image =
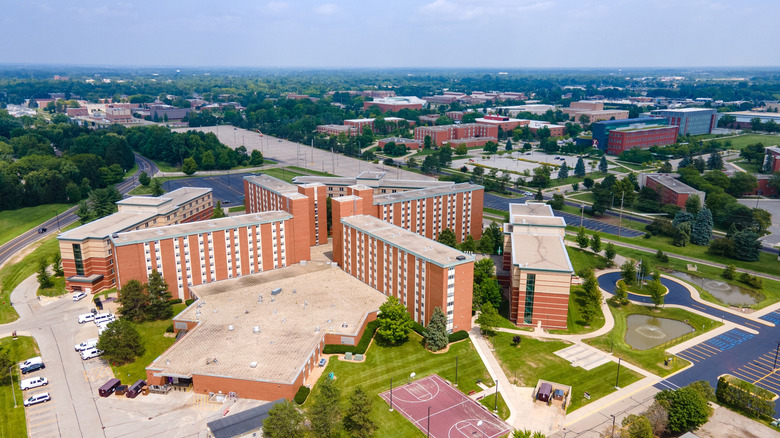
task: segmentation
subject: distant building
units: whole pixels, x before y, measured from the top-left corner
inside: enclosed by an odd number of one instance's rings
[[[772,173],[776,172],[780,172],[780,147],[776,146],[769,146],[765,148],[766,156],[771,160],[772,164]]]
[[[479,137],[477,138],[451,139],[446,142],[450,147],[454,149],[461,145],[464,145],[468,148],[484,147],[489,141],[498,142],[497,138],[493,137]]]
[[[511,282],[509,312],[509,318],[515,325],[556,329],[566,329],[570,289],[574,272],[564,242],[566,224],[564,219],[553,215],[550,205],[539,203],[509,204],[509,222],[504,224],[503,269],[509,272]]]
[[[423,115],[419,116],[419,122],[422,124],[426,124],[435,125],[436,121],[442,116],[439,114],[431,114],[427,115]]]
[[[387,143],[392,142],[405,145],[407,149],[412,150],[416,150],[421,148],[422,144],[420,141],[412,139],[397,137],[389,137],[378,140],[378,147],[383,148]]]
[[[415,128],[414,133],[414,138],[419,141],[424,142],[425,136],[430,136],[433,144],[439,146],[450,140],[459,139],[485,137],[498,138],[498,126],[473,123],[468,124],[433,126],[423,126]]]
[[[350,126],[354,128],[358,134],[362,134],[363,130],[363,127],[368,126],[373,132],[374,128],[374,124],[375,118],[362,118],[360,119],[352,119],[344,120],[343,124],[346,126]]]
[[[369,97],[377,99],[378,98],[384,98],[395,97],[396,94],[395,91],[389,90],[363,90],[360,94],[365,97]]]
[[[516,119],[508,117],[496,115],[487,115],[483,117],[475,119],[475,123],[495,126],[501,128],[505,132],[509,132],[513,130],[518,126],[524,126],[529,124],[529,120]]]
[[[493,109],[501,109],[506,110],[509,115],[513,117],[520,113],[525,112],[537,115],[542,115],[549,111],[555,111],[555,105],[537,104],[527,104],[526,105],[500,106]]]
[[[693,135],[710,134],[713,128],[716,128],[719,116],[716,110],[711,108],[682,108],[678,109],[673,109],[655,110],[651,111],[651,116],[662,117],[667,117],[670,121],[670,125],[679,126],[679,135],[684,135],[688,134]]]
[[[329,124],[327,125],[317,125],[315,130],[319,133],[323,133],[329,135],[337,136],[342,133],[344,133],[347,135],[357,135],[357,132],[353,126],[345,125],[341,125]]]
[[[673,144],[677,141],[678,130],[678,126],[630,126],[615,129],[610,132],[607,145],[607,153],[613,155],[619,155],[621,152],[633,149],[647,149],[653,146],[663,146]]]
[[[150,105],[149,107],[150,115],[154,120],[156,116],[159,121],[163,121],[166,115],[168,120],[178,120],[188,116],[191,111],[191,108],[177,108],[173,106],[167,105]]]
[[[690,196],[697,195],[702,206],[705,200],[705,193],[695,189],[681,182],[677,179],[678,175],[674,174],[640,173],[638,176],[638,183],[641,188],[646,186],[657,191],[659,195],[659,200],[662,205],[672,204],[682,208]]]
[[[81,108],[67,108],[66,113],[69,117],[86,117],[90,114],[88,114],[88,109],[83,107],[79,107]]]
[[[261,437],[263,422],[268,416],[270,409],[277,404],[286,401],[282,398],[275,401],[271,402],[230,415],[207,423],[208,434],[208,438],[230,438]]]
[[[106,108],[105,111],[106,119],[112,123],[128,123],[132,122],[133,118],[131,109],[127,108]]]
[[[752,125],[751,120],[757,118],[763,123],[770,121],[780,124],[780,113],[759,112],[749,111],[739,111],[733,112],[724,113],[735,117],[736,121],[729,128],[751,128]]]
[[[363,103],[364,109],[369,109],[374,106],[379,107],[382,112],[388,112],[386,111],[396,112],[402,109],[421,110],[425,104],[426,101],[413,96],[400,96],[396,97],[376,98],[372,101],[367,101]]]
[[[652,126],[669,126],[669,120],[665,118],[655,117],[646,117],[642,118],[637,118],[621,120],[602,121],[591,124],[593,145],[607,152],[608,140],[610,132],[616,129],[629,127],[636,128]]]
[[[562,137],[565,132],[565,126],[546,122],[542,121],[532,120],[528,120],[528,125],[527,125],[532,133],[537,133],[537,131],[541,129],[546,127],[550,132],[551,137]]]
[[[588,116],[590,123],[607,120],[618,120],[627,119],[630,113],[626,110],[610,109],[604,110],[603,106],[603,102],[591,101],[581,101],[577,102],[572,102],[568,108],[563,108],[562,112],[572,117],[574,121],[579,121],[581,116],[584,115]]]
[[[462,111],[448,111],[444,114],[449,118],[454,121],[461,121],[465,113]]]

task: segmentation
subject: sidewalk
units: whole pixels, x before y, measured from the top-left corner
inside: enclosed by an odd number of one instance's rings
[[[472,328],[468,334],[476,350],[486,367],[493,381],[498,380],[498,390],[506,403],[510,411],[510,415],[506,420],[508,424],[513,425],[517,419],[519,414],[518,407],[520,404],[520,397],[516,390],[517,388],[509,382],[498,361],[492,353],[490,348],[481,333],[478,325],[473,324]]]

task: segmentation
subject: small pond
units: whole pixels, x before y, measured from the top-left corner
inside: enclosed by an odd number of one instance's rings
[[[670,274],[700,287],[722,302],[732,306],[749,306],[757,303],[764,298],[759,293],[746,289],[721,281],[708,279],[682,272],[676,271],[672,271]]]
[[[662,344],[695,330],[692,326],[684,322],[671,319],[635,314],[627,316],[627,327],[625,341],[633,348],[637,350],[646,350]]]

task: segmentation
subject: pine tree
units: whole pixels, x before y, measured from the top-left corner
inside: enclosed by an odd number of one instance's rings
[[[438,351],[446,347],[448,343],[448,339],[446,325],[446,316],[440,307],[435,307],[431,318],[425,333],[425,343],[427,348],[432,351]]]
[[[580,177],[584,177],[586,174],[586,170],[584,160],[580,157],[577,162],[575,166],[574,172],[575,176]]]
[[[600,172],[605,173],[607,173],[608,169],[608,163],[606,157],[607,156],[602,156],[598,167]]]
[[[721,156],[717,151],[713,151],[709,157],[707,161],[707,167],[712,170],[718,170],[722,169],[723,165],[723,160]]]
[[[675,231],[673,237],[673,243],[675,246],[682,247],[686,246],[690,242],[691,232],[691,222],[681,222],[675,227]]]
[[[590,242],[590,246],[591,248],[595,253],[599,253],[601,250],[601,241],[600,236],[598,232],[596,232],[592,237]]]
[[[576,240],[581,249],[585,249],[588,247],[589,243],[589,239],[586,234],[585,232],[585,228],[584,227],[580,227],[577,235]]]
[[[286,400],[273,406],[268,413],[268,417],[263,422],[263,436],[270,438],[299,438],[304,436],[304,415],[290,402]]]
[[[698,213],[693,226],[691,237],[691,242],[696,245],[705,246],[709,245],[712,238],[713,220],[710,210],[705,205]]]
[[[686,211],[682,210],[680,210],[675,216],[673,220],[673,224],[675,227],[681,223],[688,222],[690,222],[694,220],[694,216]]]
[[[310,411],[311,430],[316,438],[330,438],[338,435],[339,424],[341,420],[341,411],[339,402],[340,398],[340,391],[335,385],[333,380],[326,378],[319,386],[319,391],[316,396],[314,403]]]
[[[750,230],[743,230],[735,233],[733,237],[735,257],[739,260],[748,261],[758,261],[761,247],[761,243],[758,239],[758,234]]]
[[[37,280],[38,280],[40,289],[47,289],[53,287],[53,282],[49,273],[48,272],[48,261],[44,258],[39,259],[39,265],[38,269]]]
[[[173,314],[171,301],[172,295],[167,284],[160,273],[155,268],[148,278],[148,282],[146,286],[148,301],[148,305],[146,311],[146,318],[153,320],[158,320],[170,318]]]
[[[349,434],[353,437],[362,438],[367,438],[373,436],[378,427],[376,423],[371,419],[372,404],[362,387],[358,385],[349,398],[349,404],[343,420],[344,427]]]
[[[763,165],[762,172],[762,173],[767,174],[772,174],[773,170],[773,158],[772,154],[767,154]]]
[[[220,201],[217,201],[217,203],[212,212],[212,217],[213,219],[226,217],[226,215]]]
[[[563,180],[567,178],[568,178],[569,169],[565,161],[564,161],[559,168],[557,177],[559,180]]]
[[[505,150],[508,151],[512,151],[513,149],[513,148],[512,144],[511,139],[507,139]]]

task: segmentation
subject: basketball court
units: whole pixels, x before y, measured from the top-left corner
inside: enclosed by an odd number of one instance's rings
[[[392,389],[392,407],[410,421],[425,434],[429,433],[428,424],[430,417],[430,436],[436,438],[496,438],[509,434],[512,428],[495,416],[479,403],[471,399],[437,375],[435,374]],[[390,391],[379,394],[387,403],[391,403]]]

